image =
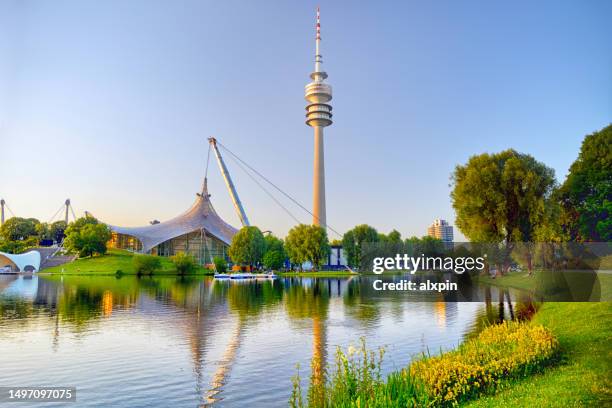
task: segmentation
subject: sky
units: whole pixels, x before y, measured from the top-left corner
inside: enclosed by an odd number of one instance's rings
[[[501,1],[373,1],[187,1],[112,0],[101,2],[0,0],[0,194],[16,215],[49,221],[67,197],[79,216],[86,210],[107,223],[129,226],[144,225],[153,219],[166,220],[189,208],[199,190],[205,169],[208,147],[206,138],[213,136],[309,209],[312,205],[313,130],[304,124],[305,104],[303,93],[314,65],[315,9],[320,4],[323,65],[333,89],[334,124],[324,130],[328,225],[340,233],[364,222],[386,233],[395,228],[405,236],[422,236],[434,218],[455,219],[449,196],[451,171],[474,155],[512,148],[531,155],[555,170],[558,181],[562,182],[586,135],[612,122],[612,1]],[[282,237],[296,223],[227,156],[226,162],[251,223]],[[240,225],[216,163],[209,163],[209,188],[216,211],[235,227]],[[302,222],[311,223],[311,216],[277,195]],[[456,241],[464,238],[456,229]]]

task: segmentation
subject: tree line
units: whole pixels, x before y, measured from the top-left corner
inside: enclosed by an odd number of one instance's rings
[[[612,238],[612,222],[609,216],[612,209],[612,124],[603,129],[584,138],[577,160],[569,167],[569,172],[563,184],[558,185],[553,169],[531,156],[511,149],[492,154],[487,153],[472,156],[466,164],[457,166],[452,175],[451,201],[456,214],[456,225],[471,242],[497,244],[501,252],[498,270],[501,274],[509,269],[510,263],[510,254],[520,246],[530,271],[532,254],[527,243],[542,242],[610,242]]]

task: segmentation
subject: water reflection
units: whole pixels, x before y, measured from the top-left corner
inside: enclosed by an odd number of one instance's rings
[[[525,318],[535,311],[535,306],[520,294],[489,287],[477,288],[484,303],[454,303],[441,294],[381,293],[373,290],[370,278],[331,279],[291,278],[253,282],[216,281],[209,278],[161,277],[157,278],[70,276],[31,276],[0,276],[0,347],[6,348],[30,344],[19,356],[0,355],[0,384],[11,384],[15,381],[48,383],[49,377],[82,387],[79,406],[115,405],[122,406],[143,406],[149,397],[161,405],[184,406],[235,405],[251,400],[267,406],[285,406],[291,389],[290,379],[298,362],[305,368],[312,364],[311,379],[315,384],[324,382],[328,357],[337,345],[344,347],[365,335],[370,347],[387,346],[387,360],[383,368],[386,372],[404,365],[417,353],[427,350],[435,351],[456,346],[464,337],[473,335],[486,325],[506,319]],[[92,370],[84,373],[75,368],[88,364]],[[117,394],[116,401],[104,393],[110,389]]]

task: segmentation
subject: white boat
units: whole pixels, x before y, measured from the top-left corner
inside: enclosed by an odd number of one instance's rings
[[[230,274],[222,273],[216,273],[214,276],[215,279],[222,279],[220,280],[229,279],[235,280],[250,279],[274,279],[278,276],[273,273],[274,272],[270,273],[256,274],[248,272],[244,273],[234,273]]]

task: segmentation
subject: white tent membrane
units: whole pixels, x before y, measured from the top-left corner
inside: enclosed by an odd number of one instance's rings
[[[11,262],[18,268],[20,272],[24,272],[28,266],[32,268],[34,273],[35,272],[39,271],[41,262],[41,255],[37,250],[32,250],[22,254],[11,254],[0,252],[0,268],[6,266],[2,259],[3,257],[8,259]]]
[[[122,227],[109,225],[112,231],[116,233],[127,235],[137,238],[142,244],[142,248],[141,252],[146,253],[161,243],[191,232],[203,230],[228,245],[237,231],[237,229],[228,224],[220,218],[213,208],[207,189],[207,184],[205,179],[201,194],[197,194],[196,200],[190,209],[173,219],[156,224],[139,227]]]

